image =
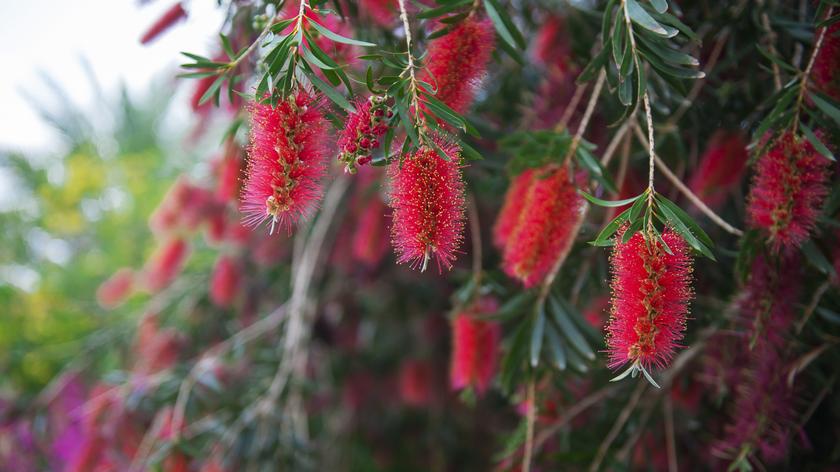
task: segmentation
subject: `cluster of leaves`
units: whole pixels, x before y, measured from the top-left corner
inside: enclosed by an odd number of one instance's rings
[[[608,207],[619,207],[627,205],[632,205],[622,212],[603,228],[591,243],[595,246],[612,246],[616,242],[613,236],[622,226],[627,226],[622,238],[622,242],[627,242],[637,231],[651,231],[667,252],[671,254],[667,244],[662,240],[660,231],[656,226],[657,221],[666,227],[670,228],[680,234],[689,246],[700,254],[713,260],[715,259],[711,251],[714,245],[711,239],[699,225],[684,210],[661,194],[655,192],[651,196],[650,189],[646,190],[635,197],[621,200],[609,201],[597,198],[585,192],[580,192],[588,201],[599,206]]]
[[[601,34],[603,46],[581,73],[578,82],[583,83],[593,79],[601,69],[605,70],[610,89],[614,91],[624,108],[624,112],[618,121],[622,121],[633,114],[648,88],[647,69],[648,63],[663,82],[678,92],[685,94],[685,88],[681,80],[704,78],[704,73],[693,68],[700,64],[697,59],[679,49],[676,39],[699,41],[691,29],[668,11],[669,6],[667,0],[651,0],[647,2],[632,0],[610,0],[603,14]]]

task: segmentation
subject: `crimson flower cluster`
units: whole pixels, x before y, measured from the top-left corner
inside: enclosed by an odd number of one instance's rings
[[[494,242],[502,249],[504,270],[510,276],[522,282],[525,287],[532,287],[542,282],[558,261],[567,254],[574,240],[577,223],[580,217],[582,202],[570,177],[567,167],[549,167],[527,170],[516,177],[506,195],[504,204],[494,230]]]
[[[464,183],[462,179],[459,149],[453,144],[441,141],[436,144],[444,152],[445,157],[439,155],[436,149],[424,146],[413,153],[393,162],[389,169],[391,191],[389,204],[392,209],[392,241],[398,256],[398,263],[407,263],[425,270],[430,259],[434,257],[440,270],[451,267],[463,237],[465,210]]]
[[[320,180],[325,171],[326,152],[325,148],[327,124],[321,109],[321,103],[309,92],[299,91],[294,95],[279,102],[276,107],[256,102],[251,104],[251,139],[247,175],[243,191],[242,206],[246,224],[256,226],[267,220],[271,221],[271,233],[276,225],[285,226],[289,232],[295,223],[311,214],[322,193]]]
[[[617,368],[629,362],[637,364],[646,369],[653,367],[663,368],[667,366],[679,344],[684,332],[689,302],[693,295],[691,286],[692,262],[687,245],[683,239],[673,231],[666,229],[660,236],[671,251],[670,255],[659,241],[646,240],[642,232],[637,232],[627,242],[622,242],[623,233],[628,229],[622,228],[616,236],[616,242],[610,259],[612,276],[612,294],[610,318],[607,327],[607,344],[610,368]]]
[[[346,172],[353,174],[357,172],[357,166],[367,165],[372,159],[371,152],[379,146],[379,140],[387,130],[386,120],[394,114],[386,103],[386,97],[372,96],[366,101],[359,100],[356,104],[356,109],[347,116],[345,127],[340,134],[337,142],[339,150],[338,160],[344,164]]]
[[[777,138],[770,148],[757,162],[755,175],[749,197],[749,205],[748,209],[752,226],[765,232],[774,251],[789,250],[800,246],[809,236],[814,227],[824,199],[828,192],[826,184],[829,176],[829,161],[818,153],[807,139],[795,136],[788,132]]]
[[[500,345],[502,336],[501,327],[498,323],[480,319],[480,315],[496,312],[498,308],[498,303],[495,299],[487,297],[478,300],[474,305],[456,314],[452,323],[452,351],[450,377],[450,382],[453,389],[458,390],[471,386],[479,393],[485,392],[489,386],[495,372],[498,361]]]

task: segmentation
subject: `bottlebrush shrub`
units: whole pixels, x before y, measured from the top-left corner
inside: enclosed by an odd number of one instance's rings
[[[348,114],[344,128],[339,136],[337,144],[339,151],[338,160],[344,164],[346,172],[353,174],[357,172],[357,166],[363,166],[372,160],[371,152],[379,146],[379,140],[387,130],[386,120],[393,115],[386,103],[384,97],[376,96],[371,96],[368,100],[357,100],[355,111]]]
[[[825,93],[836,99],[840,100],[840,69],[840,23],[835,22],[826,30],[822,46],[815,60],[812,71],[811,78],[818,88]],[[816,34],[820,34],[818,29]]]
[[[164,12],[164,13],[143,35],[140,40],[141,44],[147,44],[153,41],[179,21],[187,17],[187,13],[182,6],[181,2],[177,2]]]
[[[469,386],[475,389],[479,393],[485,392],[489,386],[495,373],[498,360],[501,338],[501,328],[498,323],[479,319],[480,315],[496,312],[499,303],[493,298],[486,297],[478,300],[475,304],[455,315],[452,324],[452,348],[450,378],[451,387],[455,390],[460,390]]]
[[[826,185],[830,170],[828,160],[817,152],[807,139],[795,136],[788,132],[778,137],[767,152],[758,160],[750,194],[748,210],[751,224],[767,233],[771,248],[775,251],[799,247],[809,236],[814,227],[828,189]]]
[[[718,131],[712,137],[697,167],[694,171],[689,182],[690,189],[708,205],[714,208],[720,207],[732,190],[741,180],[744,174],[748,157],[746,140],[740,132]]]
[[[436,98],[455,110],[462,113],[472,104],[475,92],[486,72],[487,65],[493,51],[495,42],[495,32],[490,20],[473,15],[459,23],[453,30],[444,36],[431,42],[429,46],[426,67],[419,75],[419,79],[436,87]]]
[[[413,268],[425,269],[430,259],[434,256],[440,272],[444,267],[450,269],[463,238],[465,210],[464,184],[462,179],[459,148],[451,143],[440,141],[436,143],[446,156],[440,156],[436,150],[425,146],[413,153],[393,162],[389,168],[389,174],[391,191],[389,204],[392,209],[392,222],[391,226],[392,242],[398,255],[398,263],[410,263]]]
[[[673,254],[668,254],[659,241],[646,241],[641,231],[637,232],[626,242],[622,242],[625,227],[616,234],[616,242],[610,259],[612,278],[612,295],[610,317],[607,327],[608,366],[614,369],[631,362],[647,370],[653,367],[666,368],[683,338],[690,299],[694,295],[691,287],[692,271],[692,261],[686,242],[673,231],[667,229],[660,235]]]
[[[559,259],[565,256],[573,243],[583,201],[570,178],[567,167],[550,166],[525,172],[515,180],[508,193],[495,230],[496,241],[503,243],[503,269],[509,276],[518,280],[526,287],[532,287],[542,282]]]
[[[294,96],[282,101],[274,108],[267,104],[255,103],[250,104],[251,120],[251,135],[246,178],[242,198],[242,209],[246,225],[257,226],[267,220],[271,221],[271,233],[276,225],[285,226],[290,233],[293,225],[313,211],[322,193],[320,181],[325,169],[326,121],[320,109],[321,103],[310,92],[298,91]]]

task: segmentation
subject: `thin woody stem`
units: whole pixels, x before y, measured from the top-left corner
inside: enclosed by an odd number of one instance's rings
[[[527,398],[526,402],[528,410],[527,409],[526,426],[526,439],[521,470],[524,472],[530,472],[534,441],[534,434],[536,414],[535,387],[535,382],[533,378],[529,382],[527,389]]]
[[[799,124],[799,119],[804,99],[808,86],[809,78],[824,40],[828,27],[824,25],[821,29],[816,41],[805,70],[802,74],[801,81],[799,85],[799,91],[795,107],[794,118],[792,124],[792,133],[796,134]],[[830,7],[826,13],[826,17],[830,17],[834,7]]]
[[[704,214],[711,220],[726,231],[737,236],[741,236],[744,234],[742,230],[735,227],[724,220],[711,209],[676,176],[659,156],[654,153],[654,161],[656,165],[665,177],[693,204]],[[638,125],[634,125],[633,129],[638,139],[642,144],[647,145],[647,139]]]
[[[411,51],[412,37],[408,15],[404,0],[398,0],[400,12],[400,17],[402,21],[405,33],[406,45],[407,66],[403,73],[408,71],[409,77],[409,83],[412,105],[414,108],[414,113],[415,125],[418,126],[424,121],[420,113],[417,81],[415,73],[415,64],[413,55]]]

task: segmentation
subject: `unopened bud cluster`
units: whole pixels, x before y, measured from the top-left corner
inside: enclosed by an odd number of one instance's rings
[[[387,121],[393,114],[386,102],[386,97],[372,96],[367,101],[357,104],[356,111],[348,115],[345,128],[339,139],[339,154],[338,158],[345,166],[345,171],[351,174],[357,173],[357,166],[367,165],[372,159],[371,152],[380,145],[379,139],[387,130]]]

